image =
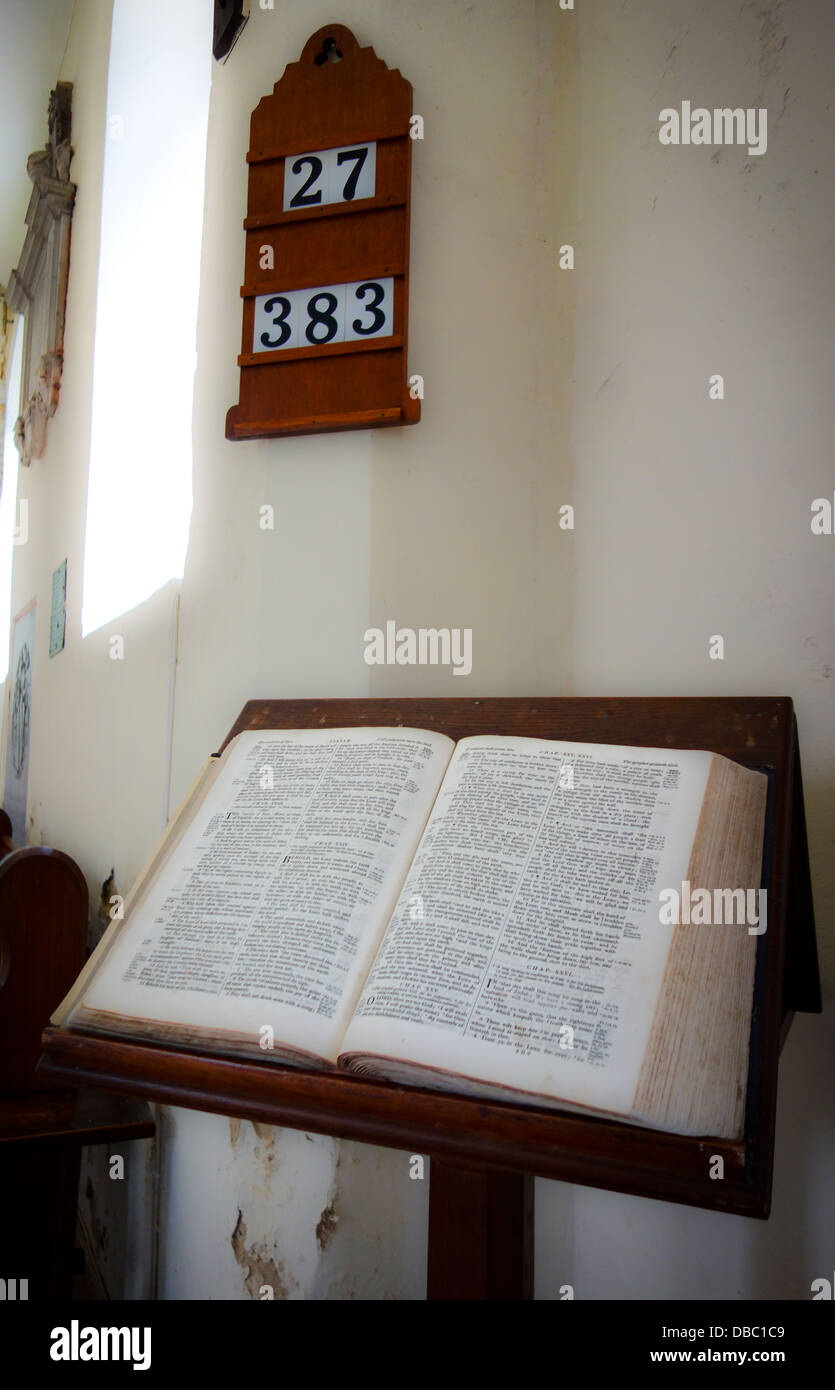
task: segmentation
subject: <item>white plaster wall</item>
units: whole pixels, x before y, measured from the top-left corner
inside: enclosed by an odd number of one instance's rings
[[[833,814],[835,798],[834,616],[835,538],[811,534],[811,500],[833,494],[833,219],[832,66],[835,14],[823,0],[771,4],[578,2],[580,110],[572,136],[579,149],[576,294],[572,440],[577,508],[573,670],[577,694],[789,694],[797,704],[825,994],[831,1007],[833,976]],[[768,1224],[577,1188],[571,1198],[573,1241],[568,1273],[557,1244],[544,1238],[554,1203],[555,1219],[565,1220],[564,1191],[538,1184],[539,1296],[555,1297],[560,1283],[572,1282],[578,1297],[809,1298],[811,1281],[831,1268],[835,1214],[830,1177],[835,1160],[831,1019],[798,1015],[782,1061],[773,1211]],[[662,147],[656,138],[658,112],[686,99],[699,106],[768,107],[768,149],[760,158],[735,148]],[[724,374],[726,399],[708,400],[708,376]],[[724,661],[708,659],[708,638],[725,636]]]
[[[429,1182],[409,1179],[409,1155],[312,1134],[180,1110],[165,1110],[161,1128],[163,1219],[160,1229],[159,1297],[178,1299],[421,1299],[425,1293]]]

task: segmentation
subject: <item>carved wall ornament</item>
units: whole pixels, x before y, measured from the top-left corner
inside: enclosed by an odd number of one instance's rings
[[[48,116],[48,139],[44,148],[29,155],[26,170],[34,185],[25,218],[27,232],[17,268],[11,274],[6,296],[10,309],[25,316],[21,393],[22,409],[13,429],[23,465],[43,456],[46,445],[47,423],[58,407],[63,361],[64,326],[69,265],[71,223],[76,187],[70,180],[72,83],[59,82],[50,97]]]
[[[8,392],[8,386],[14,318],[8,306],[5,287],[0,285],[0,433],[5,431],[6,400]],[[2,498],[3,470],[2,449],[0,449],[0,498]]]

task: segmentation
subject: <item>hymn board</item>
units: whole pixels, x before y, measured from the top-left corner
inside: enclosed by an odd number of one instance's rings
[[[410,396],[407,374],[408,277],[412,88],[397,70],[389,70],[370,48],[360,48],[349,29],[331,24],[316,32],[251,118],[244,282],[239,403],[227,412],[226,435],[231,440],[414,423],[419,419],[420,402]]]

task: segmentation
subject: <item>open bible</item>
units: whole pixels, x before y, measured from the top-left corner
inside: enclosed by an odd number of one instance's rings
[[[308,1068],[340,1067],[395,1082],[593,1114],[679,1133],[736,1139],[742,1134],[757,941],[766,923],[759,904],[767,778],[717,754],[488,735],[459,740],[418,728],[363,728],[242,732],[204,768],[153,857],[52,1021],[65,1027]]]

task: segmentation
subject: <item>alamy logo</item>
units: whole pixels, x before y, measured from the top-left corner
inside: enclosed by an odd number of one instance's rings
[[[748,156],[763,155],[767,148],[767,108],[739,108],[691,108],[690,101],[682,101],[680,113],[676,108],[664,108],[659,113],[659,142],[668,145],[746,145]]]
[[[767,889],[721,889],[691,888],[690,882],[686,880],[681,882],[681,893],[676,889],[663,889],[659,891],[659,920],[662,925],[748,925],[748,935],[763,935],[767,928]]]
[[[13,1301],[28,1300],[28,1278],[0,1278],[0,1301]]]
[[[134,1370],[147,1370],[151,1363],[151,1328],[121,1327],[100,1328],[89,1326],[80,1327],[78,1320],[72,1320],[69,1327],[54,1327],[51,1336],[50,1358],[56,1361],[132,1361]]]
[[[385,632],[379,628],[368,629],[364,634],[365,649],[364,659],[367,664],[436,665],[453,665],[453,676],[468,675],[472,669],[472,629],[424,629],[398,628],[394,619],[386,622]]]

